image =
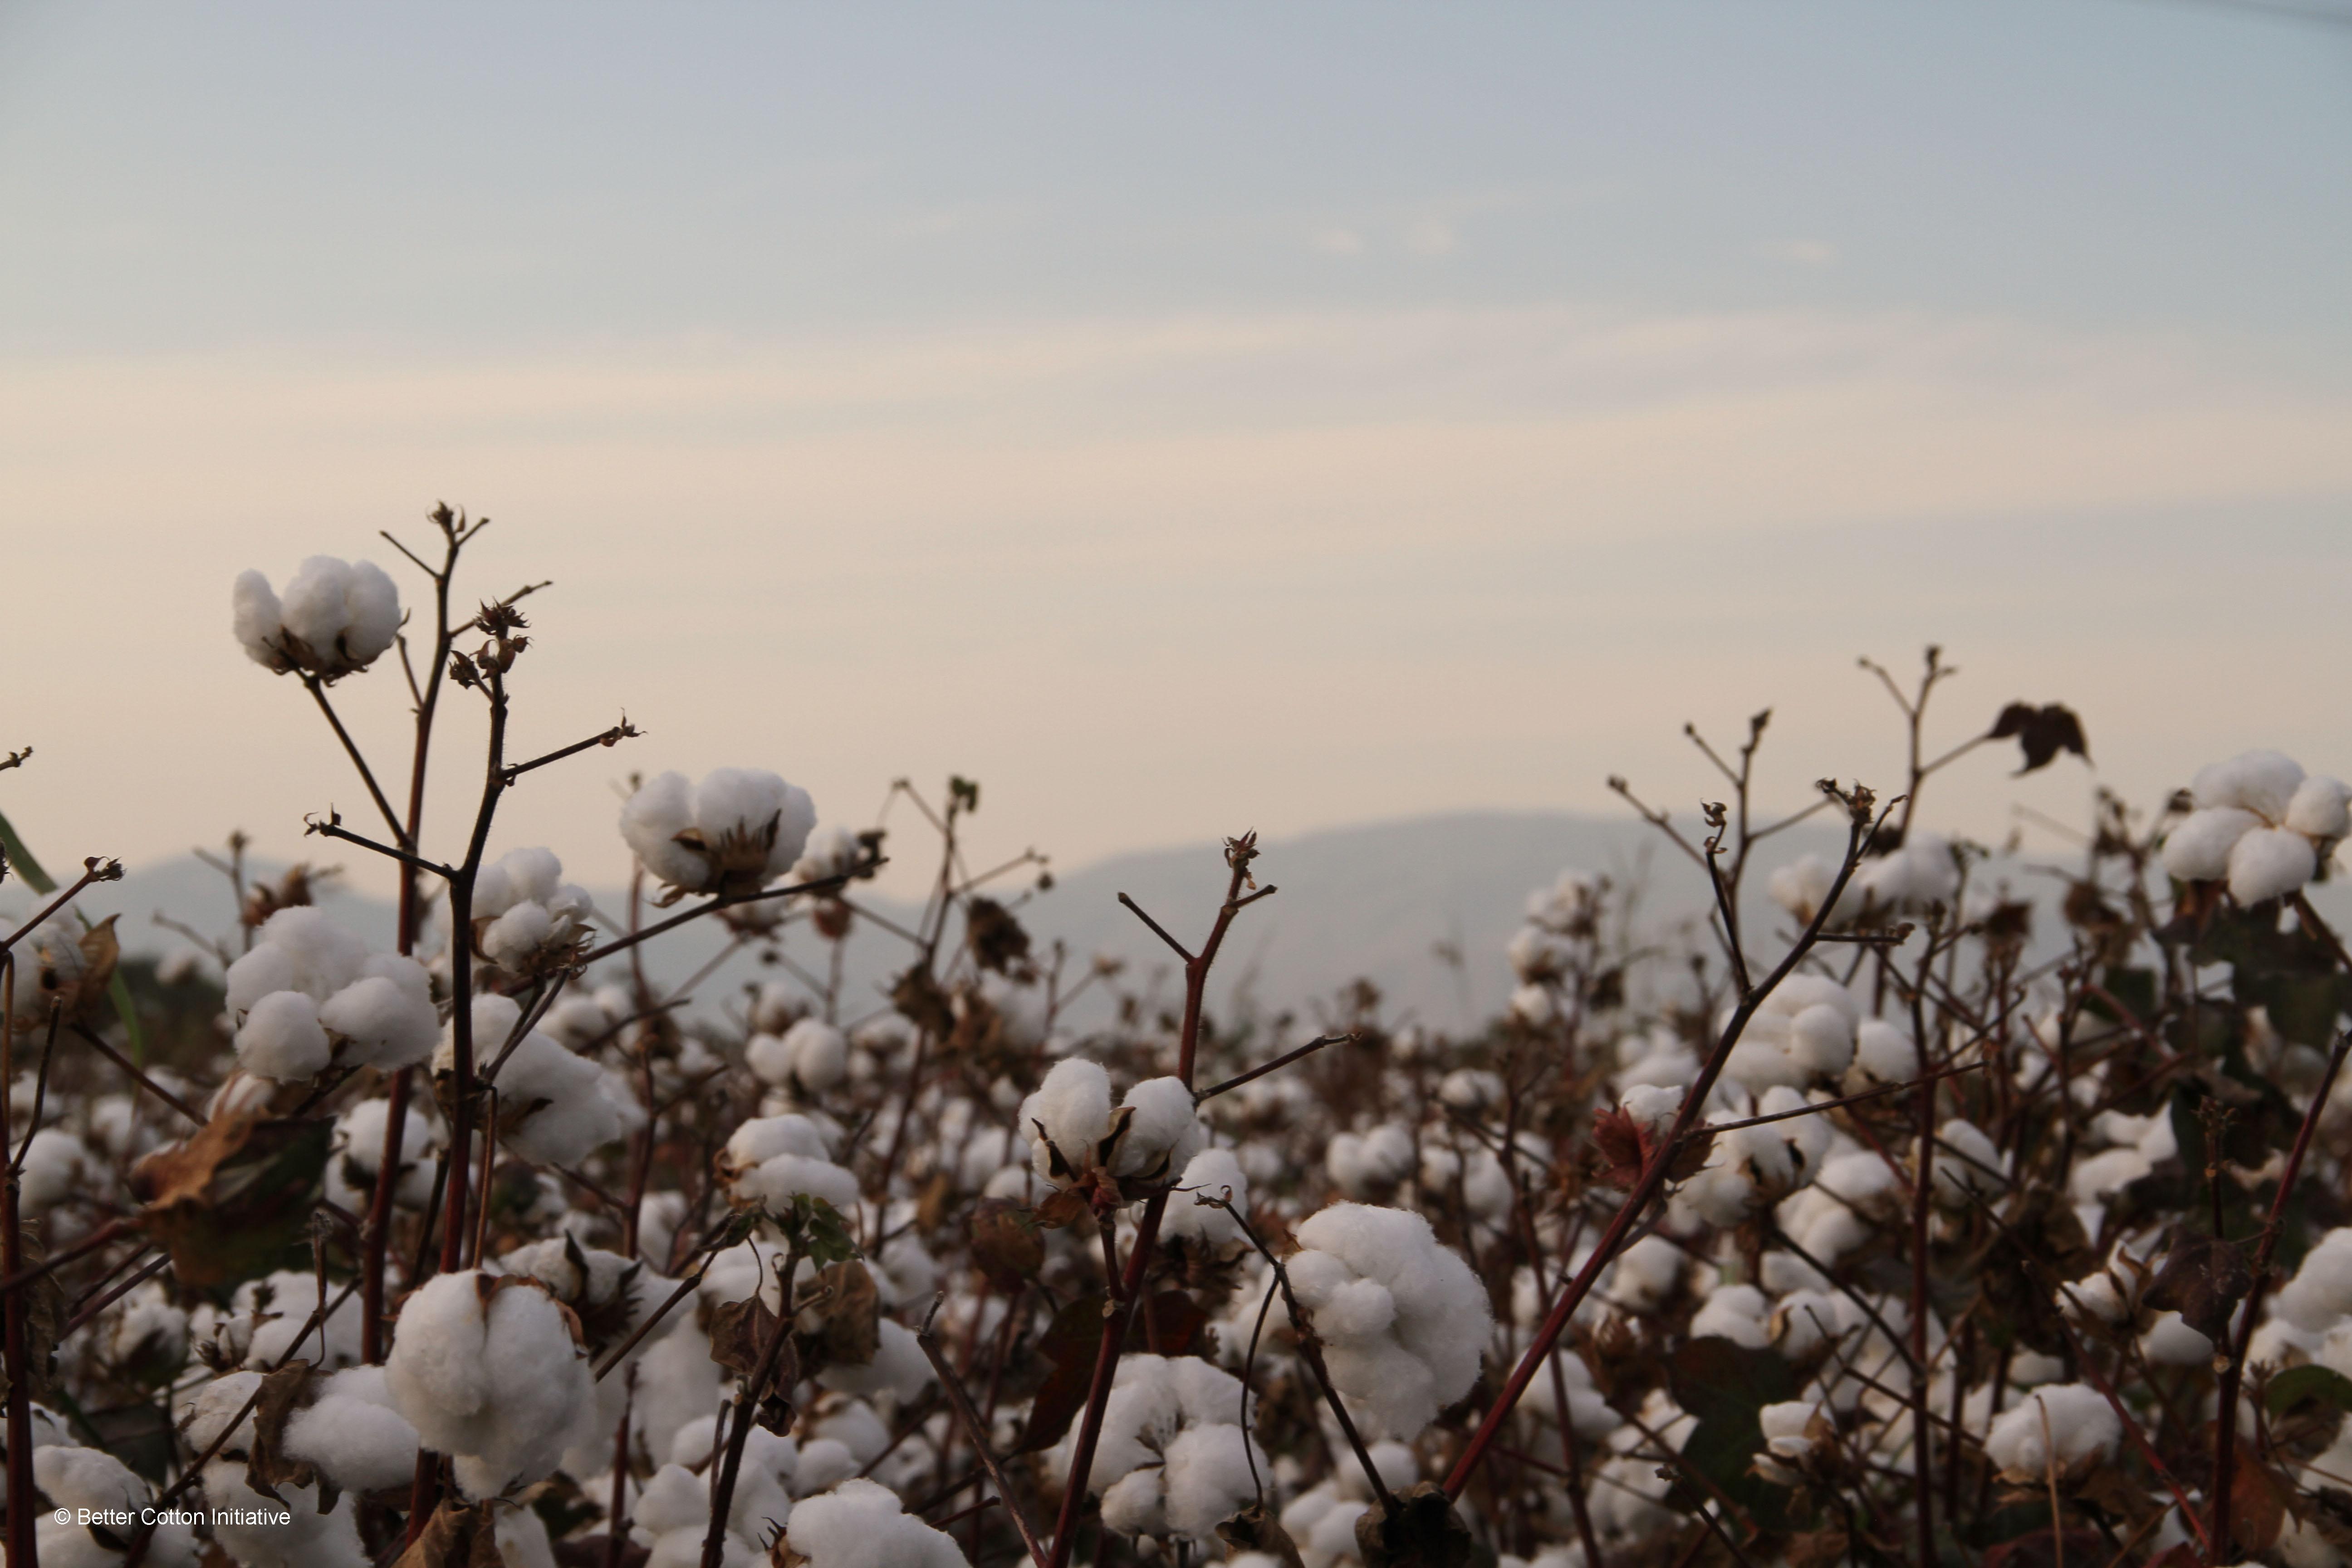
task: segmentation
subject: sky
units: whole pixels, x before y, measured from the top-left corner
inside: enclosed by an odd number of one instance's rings
[[[492,843],[548,842],[584,880],[619,878],[615,790],[626,771],[763,765],[811,788],[825,820],[867,821],[894,777],[982,781],[981,853],[1035,847],[1073,866],[1133,848],[1474,808],[1614,811],[1611,773],[1677,807],[1720,792],[1681,725],[1725,737],[1772,706],[1761,793],[1792,804],[1822,774],[1899,783],[1902,733],[1858,655],[1908,669],[1933,640],[1961,668],[1928,726],[1948,745],[2018,697],[2078,708],[2094,758],[2012,783],[2003,759],[1970,758],[1928,816],[1994,837],[2020,804],[2074,820],[2099,782],[2152,804],[2204,762],[2259,744],[2352,772],[2339,693],[2352,640],[2352,10],[2140,0],[1270,5],[407,4],[0,3],[0,549],[5,552],[0,744],[37,755],[0,779],[0,806],[48,860],[161,858],[239,828],[291,855],[304,812],[366,804],[299,688],[247,662],[227,631],[230,579],[323,552],[400,565],[379,529],[417,544],[436,499],[491,516],[461,590],[480,598],[548,578],[517,679],[517,748],[544,750],[630,716],[646,738],[531,777]],[[355,733],[394,773],[405,700],[389,664],[335,689]],[[454,832],[479,772],[480,715],[458,704],[428,831]]]

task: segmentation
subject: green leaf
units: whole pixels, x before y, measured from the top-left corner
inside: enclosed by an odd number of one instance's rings
[[[0,849],[5,849],[9,868],[35,892],[45,895],[57,891],[57,885],[30,853],[5,815],[0,815]]]
[[[110,981],[109,996],[125,1030],[129,1056],[133,1064],[143,1068],[145,1064],[143,1031],[132,999],[121,972],[119,968]]]
[[[2341,1411],[2352,1411],[2352,1380],[2327,1367],[2307,1363],[2281,1372],[2269,1382],[2265,1400],[2266,1410],[2273,1418],[2284,1415],[2296,1405],[2316,1398]]]

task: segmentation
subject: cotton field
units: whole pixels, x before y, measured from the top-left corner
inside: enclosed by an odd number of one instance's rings
[[[887,829],[792,783],[793,757],[756,757],[689,778],[629,721],[537,755],[513,743],[540,663],[530,595],[465,577],[472,521],[444,508],[399,567],[314,555],[286,578],[233,575],[228,631],[349,766],[369,809],[307,820],[320,852],[383,860],[402,882],[396,943],[379,952],[315,903],[305,870],[253,879],[233,858],[234,922],[173,911],[201,948],[131,989],[114,923],[81,920],[75,896],[121,872],[102,857],[60,871],[12,847],[8,873],[37,912],[7,936],[5,1002],[6,1513],[10,1563],[266,1568],[1229,1563],[1238,1568],[1821,1568],[1835,1564],[2339,1566],[2352,1541],[2352,1086],[2341,1072],[2352,960],[2311,899],[2352,826],[2347,784],[2271,751],[2217,760],[2166,801],[2098,800],[2070,860],[2026,868],[1944,827],[1953,798],[2089,757],[2084,722],[2064,705],[1955,696],[1939,651],[1907,679],[1874,667],[1912,761],[1903,777],[1822,781],[1804,811],[1767,820],[1754,796],[1768,715],[1726,750],[1694,733],[1694,786],[1612,781],[1707,907],[1667,936],[1633,920],[1634,891],[1585,868],[1527,867],[1527,921],[1506,952],[1469,956],[1516,977],[1507,1010],[1457,1034],[1384,1015],[1375,975],[1306,1023],[1214,1016],[1209,979],[1284,874],[1247,831],[1225,842],[1221,901],[1133,912],[1166,947],[1170,987],[1030,937],[1040,862],[981,857],[981,786],[918,790]],[[599,784],[594,764],[634,780],[614,826],[637,868],[625,903],[604,908],[532,830],[533,800]],[[410,755],[364,755],[340,716],[360,703],[414,713]],[[931,894],[912,925],[870,907],[881,866],[917,867]],[[420,826],[426,777],[481,778],[471,818]],[[887,995],[842,984],[848,944],[889,953]],[[751,987],[714,981],[713,947],[767,960]],[[1762,868],[1759,847],[1801,824],[1816,847]]]

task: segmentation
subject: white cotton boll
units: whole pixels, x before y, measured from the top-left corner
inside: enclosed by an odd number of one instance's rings
[[[47,1507],[36,1515],[35,1550],[47,1568],[111,1568],[124,1561],[121,1551],[100,1545],[89,1528],[74,1517],[79,1510],[139,1512],[152,1506],[155,1493],[146,1481],[100,1450],[64,1446],[37,1447],[32,1458],[35,1485],[58,1510],[68,1510],[66,1522],[59,1525]],[[197,1560],[194,1533],[187,1524],[159,1523],[150,1540],[146,1562],[155,1568],[192,1568]],[[342,1563],[322,1563],[320,1568],[345,1568]]]
[[[1768,879],[1768,893],[1775,903],[1800,921],[1810,921],[1823,905],[1834,882],[1836,868],[1820,854],[1809,853],[1791,863],[1776,868]]]
[[[1827,1415],[1821,1405],[1811,1401],[1799,1400],[1761,1405],[1758,1413],[1759,1423],[1770,1454],[1782,1458],[1800,1458],[1811,1452],[1816,1444],[1811,1430],[1816,1418]]]
[[[904,1404],[916,1398],[936,1375],[914,1332],[888,1317],[878,1321],[879,1340],[874,1358],[865,1365],[834,1362],[819,1374],[818,1381],[823,1386],[863,1397],[873,1397],[887,1391]]]
[[[267,668],[281,672],[292,668],[277,647],[284,628],[281,603],[264,574],[257,570],[247,569],[236,578],[232,592],[233,626],[236,637],[250,658]]]
[[[1637,1085],[1624,1092],[1620,1103],[1621,1108],[1636,1123],[1650,1130],[1654,1134],[1663,1134],[1673,1123],[1685,1097],[1685,1089],[1680,1086]]]
[[[2316,854],[2309,839],[2285,828],[2257,828],[2242,837],[2229,854],[2228,882],[2231,896],[2241,904],[2252,904],[2295,891],[2310,881],[2317,869]]]
[[[688,891],[751,891],[786,873],[799,858],[814,824],[814,808],[806,792],[765,770],[720,768],[693,785],[677,773],[666,773],[646,783],[623,808],[622,836],[651,873],[674,887]]]
[[[2305,1254],[2294,1278],[2279,1290],[2275,1304],[2281,1316],[2306,1332],[2322,1333],[2352,1311],[2352,1226],[2331,1229]]]
[[[1531,983],[1517,986],[1511,994],[1508,1005],[1511,1016],[1531,1027],[1541,1027],[1553,1022],[1558,1017],[1558,1005],[1549,986]]]
[[[298,978],[296,957],[290,949],[264,941],[231,963],[225,975],[225,1005],[232,1015],[247,1011],[270,993],[297,989]]]
[[[1843,1072],[1854,1056],[1855,1027],[1841,1008],[1819,1003],[1798,1013],[1790,1022],[1789,1055],[1801,1068],[1813,1076],[1834,1076]]]
[[[2299,763],[2275,751],[2254,750],[2200,769],[2192,781],[2191,793],[2198,806],[2238,807],[2257,814],[2273,824],[2283,820],[2305,774]]]
[[[2218,880],[2227,876],[2231,854],[2242,837],[2264,826],[2260,816],[2233,805],[2197,809],[2171,830],[2165,840],[2161,858],[2168,874],[2181,881]]]
[[[2291,799],[2283,824],[2288,828],[2313,839],[2332,841],[2352,837],[2352,787],[2335,778],[2314,775],[2304,780]]]
[[[71,1199],[100,1195],[107,1184],[102,1169],[81,1141],[59,1128],[45,1128],[33,1134],[26,1149],[19,1196],[20,1205],[30,1213],[42,1213]]]
[[[504,1143],[523,1159],[541,1164],[573,1165],[598,1148],[624,1135],[634,1103],[625,1108],[609,1094],[605,1069],[533,1028],[518,1042],[492,1082],[500,1101],[500,1122],[507,1121],[507,1107],[531,1107],[500,1136]],[[514,999],[493,994],[476,997],[471,1013],[474,1059],[478,1071],[497,1059],[521,1015]],[[436,1070],[455,1069],[454,1035],[445,1035],[434,1058]]]
[[[732,1170],[749,1169],[780,1154],[789,1153],[814,1159],[830,1158],[830,1144],[818,1123],[804,1115],[787,1113],[741,1122],[722,1150],[726,1163]]]
[[[1361,1197],[1391,1190],[1413,1167],[1413,1142],[1411,1134],[1403,1128],[1386,1123],[1360,1135],[1348,1131],[1335,1135],[1326,1148],[1325,1170],[1336,1185],[1351,1196]]]
[[[782,1040],[790,1054],[792,1078],[805,1090],[819,1094],[839,1083],[847,1070],[848,1041],[840,1030],[817,1019],[806,1018],[793,1025]]]
[[[421,995],[388,975],[372,975],[357,980],[335,993],[316,1013],[317,1023],[347,1044],[336,1056],[346,1064],[373,1066],[391,1072],[425,1060],[438,1037],[439,1019],[428,994]]]
[[[1909,839],[1893,853],[1864,862],[1853,879],[1880,908],[1923,908],[1950,901],[1959,889],[1961,875],[1949,841],[1938,836],[1921,835]]]
[[[1131,1470],[1100,1493],[1100,1515],[1105,1530],[1129,1535],[1160,1535],[1167,1531],[1161,1473],[1156,1467]]]
[[[1444,1104],[1456,1110],[1474,1114],[1500,1104],[1506,1097],[1506,1085],[1499,1075],[1489,1070],[1465,1068],[1446,1074],[1438,1086],[1438,1097]]]
[[[651,875],[673,887],[696,888],[701,886],[710,868],[705,858],[677,841],[693,826],[691,786],[682,773],[666,772],[645,783],[624,805],[620,825],[623,837]]]
[[[1193,1156],[1185,1167],[1163,1215],[1163,1236],[1183,1239],[1214,1250],[1240,1245],[1244,1239],[1236,1220],[1225,1207],[1196,1201],[1202,1194],[1228,1202],[1246,1215],[1249,1207],[1249,1183],[1238,1160],[1231,1149],[1211,1147]]]
[[[1967,1121],[1955,1118],[1943,1122],[1936,1133],[1939,1146],[1935,1152],[1933,1167],[1937,1199],[1950,1207],[1968,1204],[1970,1194],[1991,1195],[2005,1184],[2006,1164],[1990,1137]]]
[[[2053,1464],[2062,1472],[2095,1455],[2112,1457],[2122,1436],[2120,1423],[2104,1396],[2095,1389],[2080,1383],[2039,1387],[1994,1421],[1985,1438],[1985,1452],[2007,1479],[2018,1482],[2042,1482]]]
[[[1296,1233],[1304,1248],[1327,1254],[1357,1277],[1378,1283],[1392,1297],[1393,1319],[1381,1332],[1353,1341],[1333,1336],[1327,1347],[1335,1385],[1365,1406],[1383,1434],[1409,1439],[1428,1425],[1443,1407],[1463,1397],[1477,1376],[1481,1351],[1491,1331],[1491,1310],[1484,1287],[1458,1255],[1438,1243],[1425,1217],[1412,1212],[1342,1203],[1324,1209],[1302,1223]]]
[[[818,1437],[801,1443],[798,1466],[793,1478],[793,1492],[796,1499],[829,1490],[845,1479],[856,1476],[863,1464],[850,1447],[837,1438]]]
[[[796,884],[816,882],[845,875],[859,864],[864,851],[855,830],[836,823],[813,831],[800,858],[791,867],[790,880]]]
[[[384,1378],[394,1405],[427,1447],[456,1456],[458,1481],[470,1496],[488,1496],[551,1475],[595,1408],[595,1388],[572,1320],[551,1294],[535,1281],[470,1272],[439,1275],[408,1298],[402,1308]]]
[[[1131,1087],[1121,1103],[1131,1113],[1118,1152],[1113,1173],[1122,1178],[1156,1184],[1169,1180],[1181,1172],[1205,1142],[1205,1131],[1198,1118],[1192,1093],[1177,1077],[1163,1077],[1144,1080]]]
[[[262,1381],[263,1374],[256,1370],[226,1373],[203,1384],[191,1399],[178,1405],[177,1419],[188,1442],[200,1452],[218,1442],[222,1447],[242,1451],[250,1447],[255,1431],[249,1412],[240,1417],[234,1432],[224,1441],[221,1435],[233,1417],[239,1417]]]
[[[2151,1364],[2189,1366],[2210,1364],[2215,1354],[2215,1346],[2205,1335],[2187,1324],[2177,1311],[2158,1311],[2141,1339],[2142,1354]]]
[[[2130,1313],[2130,1302],[2112,1273],[2103,1269],[2083,1279],[2063,1283],[2054,1291],[2056,1302],[2065,1315],[2076,1321],[2095,1321],[2108,1324],[2121,1323]]]
[[[286,630],[323,655],[331,649],[350,622],[348,597],[352,576],[351,564],[336,558],[320,555],[307,558],[289,582],[282,597],[282,614]]]
[[[473,907],[477,918],[499,916],[520,904],[534,902],[543,904],[553,899],[562,884],[562,864],[552,851],[543,847],[521,847],[510,851],[495,862],[483,868],[477,880]]]
[[[402,1485],[413,1477],[419,1445],[415,1427],[393,1407],[383,1367],[353,1366],[332,1375],[314,1405],[296,1412],[286,1425],[285,1447],[289,1457],[313,1463],[341,1490],[364,1492]]]
[[[517,904],[501,913],[485,928],[479,940],[480,952],[493,962],[509,968],[516,967],[549,942],[555,931],[553,919],[545,906],[531,902]]]
[[[1871,1226],[1851,1205],[1828,1189],[1826,1178],[1838,1163],[1834,1157],[1824,1166],[1823,1178],[1784,1199],[1775,1209],[1776,1224],[1792,1241],[1811,1256],[1832,1265],[1869,1240]]]
[[[1249,1465],[1254,1453],[1260,1475],[1270,1468],[1270,1460],[1237,1426],[1224,1422],[1191,1426],[1179,1432],[1164,1449],[1163,1484],[1167,1528],[1176,1535],[1204,1542],[1214,1538],[1215,1525],[1252,1503],[1257,1493]]]
[[[232,1298],[233,1310],[251,1325],[242,1358],[247,1365],[268,1368],[295,1350],[297,1338],[322,1303],[315,1273],[282,1270],[241,1285]],[[329,1310],[325,1319],[323,1350],[319,1329],[313,1327],[301,1341],[303,1357],[328,1368],[360,1361],[362,1303],[357,1292],[347,1294],[331,1279],[323,1301]]]
[[[1650,1236],[1624,1249],[1613,1263],[1610,1289],[1612,1299],[1645,1310],[1664,1300],[1677,1287],[1686,1265],[1686,1258],[1680,1248],[1662,1237]]]
[[[1031,1141],[1035,1173],[1050,1180],[1066,1180],[1094,1166],[1097,1147],[1108,1136],[1111,1110],[1108,1076],[1097,1063],[1073,1058],[1055,1062],[1038,1089],[1024,1099],[1017,1115],[1023,1135]]]
[[[331,1061],[331,1047],[320,1019],[318,1004],[299,991],[279,991],[262,997],[246,1016],[236,1033],[236,1046],[239,1065],[248,1073],[283,1082],[308,1080],[324,1069]]]
[[[2069,1174],[2069,1195],[2076,1205],[2097,1205],[2152,1172],[2153,1163],[2136,1148],[2110,1149],[2077,1161]]]
[[[819,1199],[845,1213],[856,1206],[859,1197],[858,1183],[851,1171],[825,1160],[786,1153],[776,1155],[736,1177],[730,1189],[739,1206],[757,1206],[773,1215],[790,1210],[794,1197],[802,1194]]]
[[[809,1568],[966,1568],[966,1558],[950,1536],[903,1512],[900,1497],[876,1482],[852,1478],[824,1495],[806,1498],[793,1509],[785,1540],[790,1550],[807,1559]]]
[[[1710,1295],[1691,1321],[1690,1332],[1693,1337],[1720,1336],[1749,1348],[1766,1348],[1771,1341],[1767,1326],[1770,1308],[1761,1291],[1750,1285],[1737,1284],[1719,1287]]]
[[[1840,1297],[1826,1289],[1801,1289],[1789,1292],[1774,1305],[1769,1325],[1774,1343],[1782,1355],[1792,1360],[1801,1359],[1823,1342],[1840,1333]]]

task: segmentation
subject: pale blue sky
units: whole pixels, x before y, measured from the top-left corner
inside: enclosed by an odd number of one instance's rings
[[[625,706],[653,731],[638,766],[766,763],[813,785],[827,816],[862,816],[893,774],[981,773],[999,832],[1081,859],[1136,845],[1475,805],[1608,807],[1602,776],[1630,771],[1667,799],[1703,793],[1675,731],[1780,705],[1788,790],[1824,772],[1885,771],[1893,751],[1853,655],[1907,661],[1933,637],[1968,667],[1956,731],[2017,695],[2077,700],[2108,779],[2149,799],[2212,755],[2267,742],[2352,773],[2341,712],[2352,479],[2352,26],[2171,0],[1832,4],[940,5],[30,4],[0,2],[0,493],[13,559],[4,742],[42,748],[0,798],[73,842],[143,856],[353,797],[289,689],[240,663],[224,627],[230,575],[370,547],[442,494],[497,515],[481,585],[553,575],[530,725],[557,741]],[[549,790],[543,837],[598,877],[617,856],[603,773]],[[348,701],[384,735],[398,700],[382,679]],[[2032,797],[2072,815],[2079,773]],[[145,758],[185,759],[163,791]]]

